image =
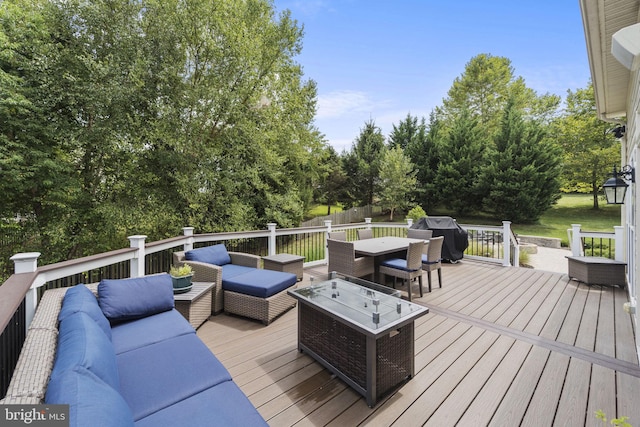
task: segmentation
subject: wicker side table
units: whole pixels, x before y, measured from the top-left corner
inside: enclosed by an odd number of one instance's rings
[[[567,256],[568,262],[568,273],[569,277],[585,283],[591,285],[595,284],[600,285],[617,285],[621,287],[625,287],[626,278],[625,273],[626,263],[602,257],[576,256]]]
[[[264,268],[269,270],[285,272],[296,274],[298,281],[301,281],[303,277],[303,262],[306,257],[284,253],[267,256],[262,257]]]
[[[194,282],[192,289],[188,292],[174,295],[175,307],[190,323],[196,329],[206,321],[212,313],[212,293],[215,283],[198,282]]]

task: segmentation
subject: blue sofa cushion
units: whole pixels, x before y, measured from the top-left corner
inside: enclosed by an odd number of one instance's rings
[[[185,414],[189,414],[188,421],[191,426],[233,427],[258,426],[268,426],[262,417],[247,398],[233,381],[227,381],[205,390],[135,422],[137,427],[171,427],[185,425]]]
[[[61,309],[58,316],[58,321],[61,321],[70,315],[77,312],[83,312],[92,318],[109,339],[111,339],[111,328],[109,322],[101,310],[96,297],[91,290],[82,284],[79,284],[68,289],[63,300]]]
[[[110,320],[111,324],[144,317],[173,309],[174,305],[174,299],[172,279],[168,273],[135,278],[115,280],[103,279],[98,286],[99,305],[106,317]]]
[[[117,360],[120,373],[120,389],[122,395],[131,408],[135,422],[154,413],[222,382],[231,380],[229,373],[213,354],[195,334],[187,334],[117,355]],[[211,418],[216,419],[215,411],[211,409]]]
[[[280,292],[294,285],[297,281],[296,274],[262,269],[252,269],[252,271],[234,276],[228,279],[223,278],[222,285],[224,290],[230,291],[262,298],[267,298]]]
[[[405,271],[416,271],[416,269],[411,269],[407,267],[407,261],[404,259],[394,258],[396,259],[391,259],[381,262],[381,265],[394,268]]]
[[[69,404],[69,427],[84,427],[88,426],[107,427],[134,426],[131,410],[120,394],[92,373],[78,366],[51,379],[48,385],[44,403],[53,404]]]
[[[112,331],[113,336],[112,341],[116,355],[185,334],[195,334],[195,330],[177,310],[173,310],[160,313],[140,319],[134,321],[121,323],[113,326]]]
[[[55,361],[51,376],[55,377],[77,366],[81,366],[90,371],[114,389],[119,390],[119,378],[116,357],[112,344],[92,318],[82,312],[77,312],[66,317],[60,322],[59,327],[58,343]]]
[[[221,266],[227,264],[231,263],[231,259],[224,244],[218,244],[210,246],[191,250],[185,253],[185,259],[191,261],[198,261]]]
[[[222,281],[226,280],[238,275],[243,274],[254,271],[257,268],[253,267],[249,267],[240,265],[227,264],[222,267]]]

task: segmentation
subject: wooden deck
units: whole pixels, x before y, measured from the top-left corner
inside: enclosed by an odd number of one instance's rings
[[[362,397],[308,356],[297,351],[297,310],[291,310],[268,326],[249,320],[224,314],[212,317],[198,330],[198,334],[228,369],[236,382],[271,426],[418,426],[486,426],[563,426],[604,425],[594,414],[600,409],[610,418],[627,416],[631,425],[640,426],[640,371],[634,345],[634,333],[629,315],[623,311],[622,304],[627,300],[625,291],[615,287],[587,286],[568,279],[567,275],[524,268],[500,267],[464,260],[457,264],[443,266],[443,289],[436,288],[413,301],[429,307],[431,313],[419,319],[415,324],[416,376],[388,397],[382,398],[374,408],[369,408]],[[323,272],[318,269],[305,271],[305,278]]]

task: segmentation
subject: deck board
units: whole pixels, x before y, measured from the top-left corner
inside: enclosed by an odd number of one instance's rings
[[[213,316],[198,329],[198,334],[227,368],[236,382],[271,426],[370,426],[581,425],[601,425],[593,413],[602,409],[609,418],[627,416],[632,425],[640,425],[640,372],[634,342],[634,333],[629,315],[623,312],[622,303],[627,300],[625,291],[616,287],[589,286],[570,280],[567,275],[523,268],[506,267],[464,260],[456,264],[443,264],[443,288],[436,287],[413,301],[431,308],[431,313],[415,321],[415,377],[393,392],[381,398],[374,408],[367,407],[365,399],[307,355],[297,351],[297,309],[291,310],[267,326],[251,320],[224,314]],[[309,276],[323,274],[321,266],[305,271],[304,287]]]

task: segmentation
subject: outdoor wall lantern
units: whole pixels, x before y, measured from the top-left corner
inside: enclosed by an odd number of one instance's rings
[[[607,204],[624,204],[627,187],[630,185],[627,182],[635,183],[635,169],[628,165],[623,166],[620,172],[618,172],[614,164],[612,178],[609,178],[603,185]]]

